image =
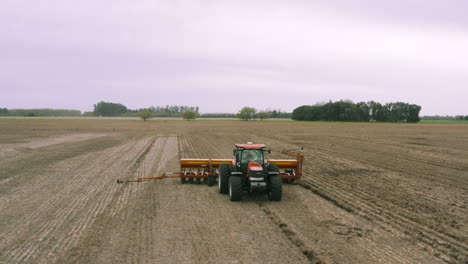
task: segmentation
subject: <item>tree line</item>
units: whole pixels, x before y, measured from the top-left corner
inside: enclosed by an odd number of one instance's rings
[[[345,101],[341,100],[336,102],[331,101],[322,105],[303,105],[293,110],[292,119],[300,121],[343,121],[366,122],[392,122],[415,123],[420,121],[419,114],[422,106],[400,102],[383,104],[372,101],[355,103],[351,101]]]
[[[81,116],[81,111],[77,110],[55,109],[14,109],[0,108],[0,116],[26,116],[33,117],[38,116],[36,117],[46,116],[44,117],[65,116],[72,117],[77,116]]]
[[[255,108],[246,106],[247,107],[243,107],[237,114],[236,117],[244,121],[255,120],[259,119],[260,120],[268,119],[273,118],[286,118],[290,119],[292,114],[291,113],[281,112],[281,110],[263,110],[259,111]]]
[[[0,108],[0,116],[73,116],[113,116],[140,117],[145,120],[152,117],[181,117],[185,119],[194,119],[198,117],[209,118],[238,118],[245,121],[254,120],[261,120],[271,118],[290,118],[301,121],[346,121],[369,122],[400,122],[415,123],[420,121],[419,113],[422,107],[418,105],[399,102],[383,104],[374,101],[354,103],[350,101],[339,100],[341,101],[312,105],[304,105],[296,108],[292,113],[284,112],[278,109],[258,110],[252,107],[244,107],[237,113],[211,113],[199,114],[199,106],[184,106],[170,105],[163,107],[159,106],[133,110],[128,108],[124,104],[107,102],[102,101],[95,104],[93,111],[82,113],[78,110],[54,109],[14,109]],[[420,118],[423,120],[468,120],[468,115],[444,116],[434,115],[436,116],[424,116]]]
[[[178,106],[174,105],[162,107],[158,106],[156,107],[152,106],[148,108],[136,109],[135,110],[129,109],[124,105],[119,103],[114,103],[101,101],[95,104],[93,112],[88,112],[84,115],[91,116],[108,116],[112,117],[117,116],[136,117],[141,115],[140,112],[149,112],[151,117],[182,117],[183,113],[188,112],[194,112],[197,116],[199,111],[199,106]]]
[[[239,118],[246,121],[252,119],[254,120],[259,119],[261,120],[271,118],[291,118],[291,113],[287,113],[277,109],[258,110],[252,107],[245,107],[236,114],[225,113],[221,114],[206,114],[200,115],[198,106],[184,106],[170,105],[163,107],[159,106],[133,110],[129,109],[124,105],[119,103],[114,103],[101,101],[94,105],[94,111],[85,113],[84,116],[116,116],[139,117],[145,120],[152,117],[181,117],[188,120],[198,118],[196,117],[215,118],[230,117]],[[244,114],[247,110],[247,115]]]
[[[434,116],[425,116],[421,117],[421,120],[458,120],[456,121],[468,120],[468,115],[464,115],[448,116],[449,115],[443,116],[436,115]]]

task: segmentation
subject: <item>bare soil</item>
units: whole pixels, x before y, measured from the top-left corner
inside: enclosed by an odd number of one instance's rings
[[[132,120],[0,120],[0,263],[468,263],[468,125],[361,124],[213,121],[173,121],[163,120],[148,122]],[[303,147],[306,158],[304,176],[296,185],[285,185],[282,202],[270,202],[264,194],[245,194],[241,202],[230,202],[227,196],[219,194],[217,188],[201,184],[181,184],[176,178],[140,183],[116,184],[116,180],[155,176],[165,172],[177,171],[179,158],[231,158],[233,144],[248,141],[264,143],[273,149],[272,158],[286,158],[278,153],[283,149]]]

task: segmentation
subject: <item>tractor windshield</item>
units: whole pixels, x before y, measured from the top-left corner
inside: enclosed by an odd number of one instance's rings
[[[258,163],[263,164],[264,159],[263,158],[263,151],[261,150],[243,150],[242,153],[241,163],[248,163],[251,161],[257,162]]]

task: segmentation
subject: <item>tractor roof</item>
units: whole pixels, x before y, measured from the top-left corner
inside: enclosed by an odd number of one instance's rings
[[[266,146],[265,144],[253,144],[249,143],[251,144],[236,144],[235,146],[238,148],[251,149],[255,149],[256,151],[256,149],[260,150],[267,147]]]

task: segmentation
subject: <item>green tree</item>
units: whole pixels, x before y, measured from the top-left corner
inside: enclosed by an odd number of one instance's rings
[[[255,117],[256,112],[255,108],[249,107],[244,107],[239,111],[238,115],[238,119],[239,118],[244,121],[249,121],[250,119],[254,119]]]
[[[197,116],[197,113],[191,110],[188,110],[184,112],[183,111],[182,118],[189,121],[190,120],[195,120]]]
[[[258,113],[257,112],[256,116],[258,119],[263,120],[268,118],[269,114],[269,113],[263,111]]]
[[[370,116],[370,106],[364,102],[360,102],[356,104],[356,108],[357,116],[359,122],[369,122],[371,117]]]
[[[153,114],[149,111],[151,110],[145,109],[141,110],[143,111],[138,112],[138,116],[145,121],[153,116]]]
[[[421,108],[421,106],[413,104],[409,105],[408,106],[408,115],[407,122],[412,123],[416,123],[420,121],[419,115]]]
[[[306,120],[305,118],[307,113],[310,111],[311,106],[307,105],[303,105],[303,106],[298,107],[293,110],[292,114],[292,118],[293,120],[302,121]]]
[[[374,122],[385,121],[384,115],[384,111],[382,106],[380,103],[372,101],[368,102],[368,104],[370,110],[370,120]]]
[[[127,107],[121,104],[117,103],[112,103],[102,101],[94,105],[94,114],[97,116],[120,116],[128,111]]]
[[[7,110],[7,115],[10,116],[81,116],[81,112],[78,110],[53,109],[52,109],[12,109],[8,111]]]
[[[6,108],[0,108],[0,116],[4,116],[8,115],[8,109]]]

